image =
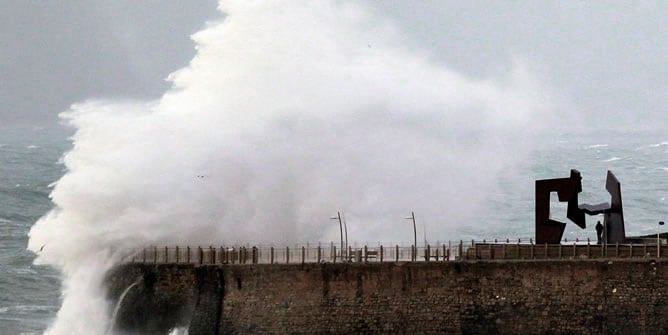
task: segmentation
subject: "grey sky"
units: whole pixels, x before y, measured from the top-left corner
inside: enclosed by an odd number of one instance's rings
[[[557,108],[582,114],[585,120],[641,124],[667,128],[668,122],[664,109],[668,104],[668,64],[665,59],[668,54],[668,1],[589,1],[435,1],[367,1],[377,12],[390,17],[407,37],[408,43],[418,48],[429,49],[433,59],[472,77],[502,76],[512,65],[514,59],[521,59],[556,98]],[[77,2],[0,0],[0,125],[25,123],[43,125],[56,122],[56,115],[74,102],[93,97],[156,98],[170,85],[163,79],[171,72],[187,64],[195,51],[188,35],[204,27],[207,20],[220,18],[215,1],[85,1]]]
[[[189,36],[203,27],[207,19],[218,17],[215,1],[136,1],[130,0],[98,1],[42,1],[0,0],[0,124],[15,123],[47,124],[57,121],[56,115],[74,102],[93,97],[124,97],[137,98],[158,96],[170,85],[163,80],[169,73],[185,65],[195,52]]]

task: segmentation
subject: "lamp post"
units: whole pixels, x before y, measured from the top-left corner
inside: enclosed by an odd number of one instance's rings
[[[664,226],[664,221],[659,221],[657,227],[657,258],[660,258],[660,228],[663,224]]]
[[[405,217],[405,219],[407,219],[412,220],[414,232],[414,251],[413,258],[416,258],[417,250],[417,244],[416,225],[415,216],[413,210],[410,217]]]
[[[337,211],[337,216],[335,217],[330,217],[330,219],[334,219],[334,220],[338,219],[339,224],[340,228],[341,244],[341,255],[343,255],[343,247],[344,249],[343,240],[343,228],[340,211]]]
[[[343,225],[344,231],[345,240],[346,256],[348,256],[348,250],[349,248],[348,243],[347,226],[345,217],[345,213],[342,217],[343,221]]]

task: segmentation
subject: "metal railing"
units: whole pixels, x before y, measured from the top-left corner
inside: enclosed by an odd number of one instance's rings
[[[632,258],[647,258],[668,257],[666,252],[659,250],[662,255],[657,255],[657,244],[593,244],[579,241],[556,244],[534,244],[531,240],[523,243],[519,241],[472,241],[445,242],[420,247],[410,246],[386,246],[382,245],[344,248],[343,250],[331,244],[327,246],[261,247],[213,247],[183,247],[153,246],[128,252],[122,262],[166,264],[165,263],[206,265],[219,264],[288,264],[311,263],[350,263],[373,262],[442,262],[476,260],[533,260]]]

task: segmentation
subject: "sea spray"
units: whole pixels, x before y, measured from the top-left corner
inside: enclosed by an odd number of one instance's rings
[[[111,335],[114,328],[120,309],[121,308],[126,295],[129,293],[132,288],[138,285],[143,281],[143,277],[139,277],[137,280],[130,285],[123,291],[119,297],[115,307],[111,316],[110,324],[106,334]]]
[[[56,183],[52,195],[55,209],[38,221],[30,232],[29,248],[34,251],[46,245],[36,262],[55,265],[64,274],[64,303],[48,334],[103,334],[110,322],[101,318],[110,315],[101,283],[104,274],[124,250],[149,245],[220,245],[261,243],[281,245],[311,240],[329,241],[338,239],[338,226],[327,219],[340,208],[347,214],[348,231],[351,241],[410,241],[411,228],[402,217],[414,210],[436,238],[445,239],[468,218],[494,187],[498,171],[522,159],[532,142],[527,128],[539,126],[550,112],[547,96],[520,61],[506,77],[472,80],[436,63],[427,51],[407,49],[400,31],[390,23],[359,4],[338,1],[274,2],[223,1],[219,7],[226,17],[193,36],[198,52],[189,65],[169,76],[174,86],[157,101],[88,101],[76,104],[61,117],[74,128],[73,149],[62,158],[68,172]]]
[[[182,327],[178,327],[171,330],[170,331],[168,335],[188,335],[188,329]]]

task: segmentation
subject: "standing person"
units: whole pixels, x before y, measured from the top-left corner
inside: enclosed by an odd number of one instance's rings
[[[602,244],[603,236],[603,226],[600,221],[598,221],[595,227],[597,235],[597,244]]]

